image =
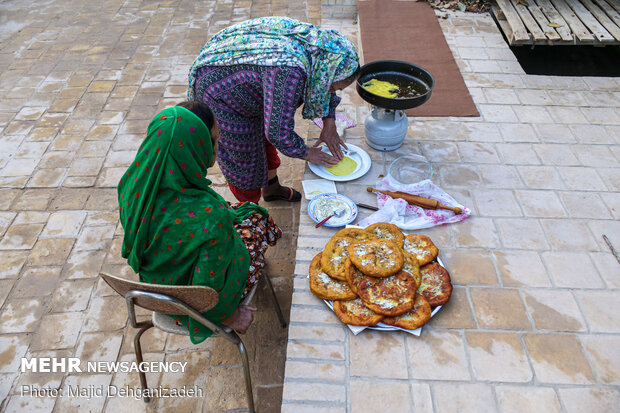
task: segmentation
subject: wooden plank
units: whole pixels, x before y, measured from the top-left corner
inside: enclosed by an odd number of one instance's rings
[[[612,8],[605,0],[594,0],[594,1],[616,24],[616,25],[620,26],[620,13]],[[612,0],[613,4],[614,0]]]
[[[617,1],[619,0],[607,0],[607,1],[616,11],[616,12],[620,13],[620,2]]]
[[[588,9],[581,4],[578,0],[566,0],[567,4],[571,7],[580,20],[581,20],[600,42],[610,42],[614,41],[614,37],[609,33],[605,29],[588,10]]]
[[[506,38],[508,39],[511,46],[518,45],[533,44],[529,39],[526,41],[515,42],[513,38],[512,28],[510,26],[504,15],[502,10],[494,3],[491,7],[492,11],[496,18],[498,23]]]
[[[514,42],[518,42],[529,41],[530,39],[529,35],[518,14],[515,10],[511,4],[509,0],[497,0],[497,3],[500,7],[512,29],[512,38],[509,38],[511,44]]]
[[[550,41],[558,41],[562,38],[556,31],[556,30],[548,25],[549,21],[547,18],[535,3],[531,2],[533,3],[528,6],[528,9],[532,15],[536,20],[542,30]],[[571,38],[572,41],[572,35]]]
[[[544,14],[550,22],[560,25],[560,27],[555,28],[558,33],[561,37],[563,41],[573,42],[574,38],[573,34],[568,24],[562,17],[560,14],[550,2],[549,0],[535,0]]]
[[[581,0],[582,3],[606,29],[615,39],[620,41],[620,28],[608,17],[606,13],[589,0]]]
[[[518,3],[518,0],[511,0],[511,4],[516,10],[518,14],[521,18],[525,26],[529,31],[535,41],[545,41],[547,38],[544,32],[541,30],[536,21],[531,15],[527,7],[522,4]]]
[[[564,0],[550,0],[554,7],[558,11],[568,24],[572,31],[579,40],[583,42],[594,42],[595,38],[581,22],[577,17],[570,7],[569,8]]]

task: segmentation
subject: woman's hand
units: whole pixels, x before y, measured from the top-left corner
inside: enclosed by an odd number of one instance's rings
[[[231,328],[237,332],[241,334],[245,334],[247,330],[253,321],[253,314],[257,309],[253,307],[244,305],[240,305],[222,324]]]
[[[339,161],[343,159],[343,154],[341,149],[341,145],[348,149],[345,143],[341,139],[337,132],[337,130],[334,118],[323,118],[323,127],[320,136],[319,140],[315,143],[315,147],[321,144],[321,143],[325,143],[334,157]]]
[[[325,152],[320,149],[322,148],[316,147],[317,146],[308,148],[308,154],[305,159],[309,162],[320,165],[329,166],[337,164],[339,161],[336,157],[332,156]]]

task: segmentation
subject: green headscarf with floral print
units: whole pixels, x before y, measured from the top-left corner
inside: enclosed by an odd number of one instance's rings
[[[198,285],[211,287],[219,293],[219,303],[203,315],[218,324],[227,319],[238,305],[245,286],[250,263],[249,254],[233,225],[254,211],[268,216],[266,209],[249,203],[238,211],[233,210],[226,201],[209,186],[211,182],[205,177],[214,157],[211,137],[208,128],[200,118],[186,108],[176,106],[166,109],[155,116],[148,128],[147,134],[133,162],[121,179],[118,188],[121,224],[125,230],[122,249],[122,254],[134,271],[139,273],[142,282],[172,285]],[[210,330],[187,316],[179,316],[176,320],[188,326],[192,343],[199,343],[212,334]]]
[[[359,66],[359,58],[355,47],[346,37],[334,30],[320,29],[313,25],[285,17],[276,17],[272,16],[248,20],[229,27],[214,35],[205,45],[190,69],[188,95],[188,100],[193,100],[195,82],[198,69],[204,66],[224,66],[234,64],[251,64],[263,66],[288,66],[301,68],[307,76],[302,116],[307,119],[322,118],[328,116],[330,99],[330,86],[335,82],[343,80],[352,75]]]

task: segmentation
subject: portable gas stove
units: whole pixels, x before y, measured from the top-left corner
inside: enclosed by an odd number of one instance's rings
[[[365,121],[365,134],[367,142],[372,148],[382,151],[391,151],[400,147],[403,143],[407,133],[409,121],[403,110],[420,106],[430,98],[434,82],[433,76],[426,70],[416,65],[404,61],[383,60],[371,62],[363,66],[356,87],[360,97],[372,105],[372,109]],[[373,93],[364,88],[363,84],[372,79],[386,81],[398,85],[399,89],[405,86],[414,90],[418,93],[412,97],[398,97],[393,98],[380,96]]]

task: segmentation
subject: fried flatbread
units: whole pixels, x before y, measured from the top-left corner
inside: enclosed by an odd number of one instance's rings
[[[383,278],[365,277],[358,283],[358,293],[363,303],[369,308],[378,314],[393,317],[410,311],[414,306],[414,302],[416,291],[416,283],[412,275],[404,271],[402,271],[392,276]]]
[[[377,277],[385,277],[393,275],[402,269],[403,263],[403,252],[401,248],[396,246],[392,241],[386,240],[373,240],[349,245],[349,256],[354,265],[366,275]]]
[[[359,241],[365,241],[370,240],[377,239],[376,235],[363,229],[359,228],[345,228],[338,231],[332,238],[341,237],[348,237],[353,238]]]
[[[345,274],[345,260],[349,255],[348,247],[358,242],[354,239],[349,237],[332,237],[325,247],[320,261],[322,270],[331,277],[341,281],[346,281]]]
[[[357,286],[359,282],[363,279],[365,275],[353,264],[350,258],[346,258],[345,265],[345,276],[348,284],[352,291],[356,294],[358,294]]]
[[[450,298],[452,291],[452,285],[448,271],[437,262],[433,262],[421,267],[422,282],[418,290],[418,293],[423,295],[432,307],[434,307],[445,304]]]
[[[310,265],[309,273],[310,281],[310,288],[313,293],[320,298],[327,300],[350,300],[356,298],[357,294],[352,291],[347,282],[338,281],[330,277],[322,271],[320,263],[322,253],[320,253],[315,256]]]
[[[384,239],[393,241],[395,244],[401,248],[403,247],[405,236],[397,226],[393,224],[387,223],[377,223],[369,226],[365,228],[366,231],[375,235],[379,239]]]
[[[415,256],[403,250],[404,262],[403,267],[403,271],[407,272],[413,276],[416,282],[416,290],[418,289],[421,283],[421,275],[419,262]]]
[[[405,236],[404,246],[404,250],[416,256],[419,262],[420,268],[434,260],[438,254],[438,250],[429,237],[423,235],[413,234]]]
[[[416,293],[415,296],[414,305],[413,309],[406,313],[395,317],[387,317],[382,320],[383,323],[407,329],[414,330],[423,326],[431,319],[431,309],[430,305],[422,295]]]
[[[362,301],[358,298],[347,301],[334,301],[333,308],[336,314],[341,321],[347,324],[357,326],[373,326],[375,325],[385,317],[385,316],[377,314],[364,305]]]

